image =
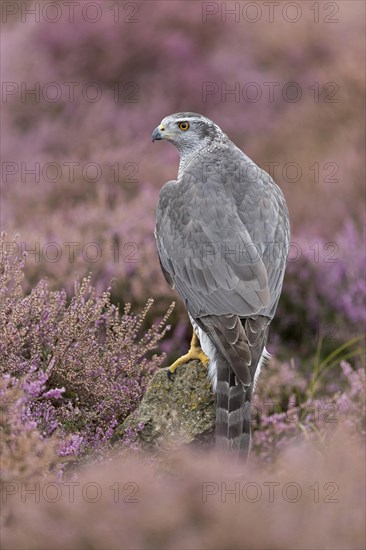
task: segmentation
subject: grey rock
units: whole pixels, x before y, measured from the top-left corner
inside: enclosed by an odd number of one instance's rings
[[[213,443],[213,431],[215,423],[215,397],[212,391],[206,368],[198,361],[194,360],[178,368],[172,378],[168,379],[168,368],[160,369],[155,373],[138,408],[116,429],[114,439],[120,439],[128,428],[134,429],[142,422],[144,426],[138,436],[138,440],[142,448],[149,448],[154,449],[182,444],[196,443],[209,446]]]

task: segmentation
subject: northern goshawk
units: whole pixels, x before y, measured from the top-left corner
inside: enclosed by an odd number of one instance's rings
[[[174,363],[168,372],[173,373],[178,366],[194,358],[200,359],[208,368],[217,397],[216,414],[216,443],[226,448],[234,449],[247,456],[250,448],[250,405],[252,395],[261,366],[269,355],[265,348],[269,325],[274,316],[281,292],[288,252],[290,231],[287,206],[282,192],[268,173],[261,169],[232,142],[215,123],[202,115],[190,112],[181,112],[165,117],[152,134],[152,140],[168,140],[176,146],[180,155],[178,179],[166,182],[160,191],[155,234],[162,271],[169,285],[177,290],[183,300],[193,327],[193,335],[189,352]]]

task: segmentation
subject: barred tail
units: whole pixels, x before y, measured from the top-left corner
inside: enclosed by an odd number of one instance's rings
[[[216,443],[218,448],[230,450],[236,452],[244,458],[248,457],[250,446],[250,409],[248,414],[248,405],[251,403],[247,401],[246,394],[250,392],[250,388],[245,388],[242,383],[236,380],[234,373],[229,364],[221,355],[217,354],[216,360],[217,378],[217,385],[216,390],[217,394],[216,417]]]
[[[235,315],[223,315],[221,316],[204,316],[194,321],[198,327],[200,341],[204,344],[204,337],[207,333],[211,346],[207,346],[207,354],[210,358],[209,372],[214,389],[217,395],[216,418],[216,443],[219,448],[235,451],[241,457],[247,459],[249,455],[250,445],[251,398],[262,364],[268,360],[269,355],[265,348],[268,331],[269,319],[263,316],[242,319]]]

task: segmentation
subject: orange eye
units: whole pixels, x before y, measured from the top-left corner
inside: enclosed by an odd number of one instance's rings
[[[189,123],[187,122],[183,122],[179,123],[179,128],[183,131],[185,131],[189,129]]]

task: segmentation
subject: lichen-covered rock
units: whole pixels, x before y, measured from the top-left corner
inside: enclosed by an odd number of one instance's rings
[[[213,431],[215,420],[215,397],[212,391],[206,368],[200,362],[195,360],[179,367],[170,381],[167,374],[168,368],[160,369],[155,373],[139,406],[116,430],[114,439],[122,437],[128,428],[135,430],[141,422],[144,426],[137,436],[142,447],[158,448],[190,443],[194,441],[209,445],[213,439]]]

